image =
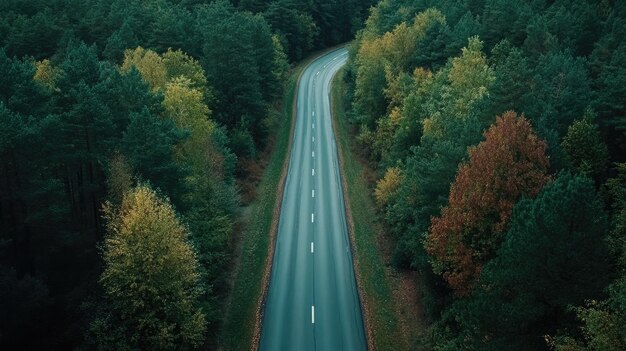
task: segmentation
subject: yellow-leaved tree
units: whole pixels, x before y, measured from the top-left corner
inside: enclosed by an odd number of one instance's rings
[[[388,204],[390,198],[396,194],[402,182],[403,176],[399,167],[392,167],[387,169],[384,177],[378,181],[375,191],[375,196],[377,205],[382,209]]]
[[[140,185],[125,194],[120,207],[104,206],[107,222],[107,236],[104,242],[103,258],[105,266],[100,281],[104,290],[106,301],[104,313],[93,322],[91,328],[98,346],[103,349],[130,350],[179,350],[196,349],[203,343],[206,329],[205,315],[201,311],[198,300],[203,290],[201,285],[197,258],[188,240],[188,231],[178,218],[167,199],[162,198],[146,185]]]
[[[158,54],[152,51],[139,47],[132,50],[126,50],[123,65],[119,68],[123,72],[127,72],[134,67],[153,90],[163,97],[161,117],[172,121],[178,129],[187,132],[185,140],[176,145],[174,151],[176,164],[186,171],[181,183],[185,189],[177,208],[184,217],[190,232],[190,238],[197,250],[203,280],[208,283],[202,298],[203,306],[211,306],[213,293],[211,287],[225,284],[223,271],[229,256],[228,244],[232,234],[233,223],[232,218],[236,207],[237,199],[233,176],[236,158],[229,148],[225,129],[217,124],[212,118],[211,104],[214,99],[204,71],[200,64],[190,56],[179,50]],[[217,308],[204,308],[208,324],[218,323],[219,317]]]
[[[61,74],[61,69],[52,65],[49,59],[43,59],[45,60],[35,62],[35,73],[33,79],[41,84],[50,90],[57,90],[56,83]]]

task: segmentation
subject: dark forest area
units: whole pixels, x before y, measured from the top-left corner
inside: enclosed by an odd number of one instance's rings
[[[411,345],[416,350],[625,350],[626,342],[626,7],[622,1],[601,0],[552,1],[474,0],[383,0],[376,6],[351,47],[351,58],[345,75],[352,104],[350,114],[360,148],[377,171],[378,181],[373,193],[393,246],[393,264],[398,269],[417,271],[425,328]]]
[[[254,188],[251,178],[261,153],[272,145],[273,133],[282,116],[274,110],[282,95],[290,66],[314,51],[350,40],[362,25],[372,3],[352,0],[201,1],[197,0],[43,0],[35,1],[3,0],[0,7],[0,350],[51,350],[212,349],[217,346],[233,253],[233,233],[242,202],[251,200],[241,189]]]

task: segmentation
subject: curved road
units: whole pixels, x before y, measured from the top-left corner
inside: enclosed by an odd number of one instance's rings
[[[332,127],[329,96],[332,77],[347,61],[346,49],[340,49],[315,59],[303,72],[298,89],[296,124],[289,168],[283,198],[269,288],[265,306],[260,344],[260,349],[265,351],[292,350],[366,350],[366,344],[359,300],[355,280],[346,222],[336,146]]]

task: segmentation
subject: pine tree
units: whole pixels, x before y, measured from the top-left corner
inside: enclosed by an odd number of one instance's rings
[[[480,321],[479,328],[485,333],[490,333],[495,347],[516,344],[526,349],[531,345],[540,345],[544,343],[542,335],[554,334],[558,329],[571,325],[575,317],[569,308],[600,297],[609,277],[609,267],[606,243],[603,239],[608,228],[603,206],[590,178],[563,173],[550,183],[533,199],[525,199],[516,205],[504,243],[498,252],[498,257],[485,267],[480,292],[474,301],[482,300],[487,308],[471,310],[471,314]]]
[[[608,152],[606,144],[602,141],[598,127],[593,120],[593,112],[589,111],[583,119],[576,120],[568,129],[561,143],[562,147],[567,154],[572,167],[580,172],[589,176],[598,182],[601,181],[605,173],[608,160]]]

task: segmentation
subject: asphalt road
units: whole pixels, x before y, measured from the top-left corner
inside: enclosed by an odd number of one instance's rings
[[[316,59],[304,71],[298,88],[297,105],[297,117],[291,156],[279,222],[269,288],[265,306],[260,344],[260,349],[265,351],[284,350],[366,350],[366,345],[361,310],[355,280],[345,215],[337,152],[332,126],[329,96],[332,77],[347,61],[347,50],[339,49]]]

